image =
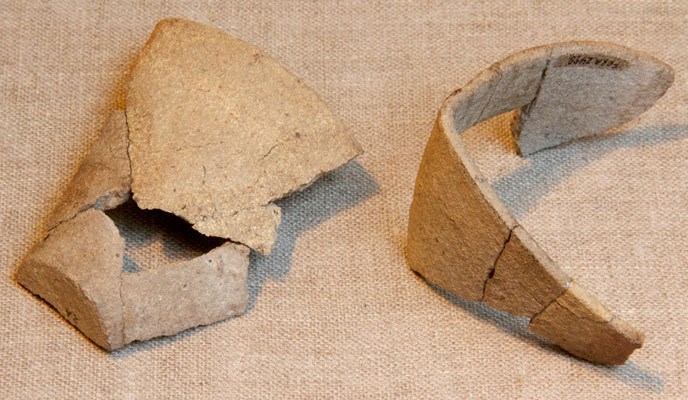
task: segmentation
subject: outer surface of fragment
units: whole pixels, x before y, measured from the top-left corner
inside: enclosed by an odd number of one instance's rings
[[[407,246],[407,259],[413,269],[430,281],[458,295],[471,300],[481,300],[485,281],[509,234],[509,229],[480,192],[449,142],[449,138],[436,125],[427,145],[417,178],[413,205],[411,209]]]
[[[569,352],[577,356],[596,363],[607,364],[623,364],[634,351],[642,346],[644,338],[643,334],[624,321],[614,317],[597,299],[574,282],[564,294],[531,320],[529,329],[534,332],[556,343]]]
[[[89,209],[55,228],[49,237],[29,254],[18,271],[17,280],[25,287],[51,304],[58,312],[96,344],[110,351],[136,340],[144,340],[165,335],[172,335],[192,327],[213,323],[244,312],[247,304],[247,273],[249,248],[227,243],[199,257],[186,261],[158,266],[136,272],[122,272],[123,266],[124,242],[112,220],[100,210]]]
[[[347,162],[361,152],[360,147],[314,92],[280,65],[256,48],[217,29],[189,21],[169,19],[159,23],[134,64],[127,90],[127,115],[131,137],[132,189],[137,202],[141,208],[156,208],[171,212],[187,220],[201,233],[232,239],[264,253],[270,252],[280,218],[279,209],[270,203],[309,184],[322,174]]]
[[[567,289],[570,283],[570,278],[552,261],[523,228],[519,226],[513,230],[509,239],[495,265],[493,277],[487,281],[483,300],[493,307],[510,313],[514,315],[531,317],[540,312]]]
[[[673,71],[668,65],[648,55],[633,51],[623,47],[606,44],[595,51],[595,43],[575,43],[555,48],[548,61],[537,96],[519,115],[520,120],[514,125],[520,152],[525,155],[588,135],[601,132],[629,121],[645,111],[661,97],[673,82]]]
[[[671,68],[651,57],[620,46],[591,42],[569,42],[534,48],[513,55],[493,65],[447,99],[441,108],[421,162],[409,215],[407,258],[410,266],[432,283],[467,299],[485,301],[494,307],[516,314],[534,318],[532,328],[574,354],[594,362],[614,364],[625,361],[633,350],[642,345],[641,334],[618,318],[598,320],[604,314],[598,301],[578,287],[569,289],[570,280],[517,223],[479,171],[459,138],[461,133],[475,124],[508,110],[524,107],[521,120],[514,127],[522,152],[526,153],[586,135],[631,119],[646,109],[664,93],[673,79]],[[586,101],[584,94],[592,91],[596,86],[608,95]],[[561,123],[555,117],[556,113],[571,114],[571,119]],[[563,123],[561,134],[552,134],[549,129],[558,130]],[[593,111],[589,121],[586,116],[589,110]],[[605,120],[606,112],[613,114]]]
[[[248,255],[249,251],[247,247],[228,243],[192,260],[166,265],[134,273],[122,273],[122,292],[124,312],[124,336],[127,343],[136,340],[145,340],[160,336],[172,335],[186,329],[219,321],[245,312],[248,298],[247,283]]]
[[[63,199],[54,210],[50,218],[49,228],[53,228],[60,223],[73,217],[83,210],[92,207],[103,210],[111,209],[129,200],[131,173],[127,151],[128,141],[128,134],[126,118],[124,110],[115,110],[102,128],[101,135],[92,146],[89,152],[64,192]]]
[[[496,63],[447,100],[441,110],[423,156],[417,177],[413,200],[409,213],[409,230],[407,242],[407,256],[410,267],[432,282],[462,297],[472,300],[482,300],[486,282],[516,222],[474,165],[458,134],[472,125],[506,111],[528,103],[534,98],[538,81],[541,76],[549,49],[538,48],[512,57],[501,63]]]
[[[112,350],[124,345],[120,291],[120,277],[122,266],[124,247],[124,242],[113,222],[101,211],[92,209],[84,212],[54,229],[48,238],[33,249],[28,255],[17,272],[17,280],[25,287],[51,304],[60,314],[94,342],[105,349]]]

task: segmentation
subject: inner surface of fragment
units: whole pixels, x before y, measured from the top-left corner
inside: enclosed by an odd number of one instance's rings
[[[324,173],[340,166],[362,152],[361,148],[314,91],[257,48],[217,29],[186,20],[169,19],[159,22],[134,65],[127,88],[127,120],[129,124],[133,195],[139,206],[145,209],[160,209],[182,217],[201,233],[230,239],[268,254],[275,240],[275,232],[280,220],[280,210],[272,202],[308,185]]]
[[[127,152],[128,142],[128,131],[126,117],[123,110],[115,110],[110,116],[103,127],[100,136],[94,143],[65,190],[63,196],[51,215],[47,227],[51,229],[75,216],[79,213],[89,208],[104,210],[115,208],[129,199],[130,195],[131,174],[129,160]]]
[[[461,133],[476,124],[506,111],[522,108],[521,119],[514,129],[522,153],[528,153],[609,128],[633,118],[660,98],[673,81],[673,72],[669,66],[649,56],[621,46],[595,42],[569,42],[534,48],[513,55],[493,65],[447,99],[441,108],[421,162],[409,215],[407,258],[410,267],[431,282],[468,300],[481,300],[500,310],[532,318],[531,328],[573,354],[593,362],[607,364],[623,363],[642,343],[643,335],[629,324],[616,317],[598,321],[602,309],[599,301],[578,286],[572,286],[571,280],[547,255],[525,230],[520,227],[482,175],[459,137]],[[589,99],[593,87],[605,95]],[[568,119],[557,120],[559,115],[569,115]],[[585,118],[589,110],[592,118]]]
[[[602,132],[631,120],[649,108],[663,95],[673,82],[673,71],[668,65],[648,55],[636,52],[630,52],[625,48],[606,44],[602,51],[596,52],[586,43],[578,44],[574,43],[564,47],[553,48],[543,72],[536,97],[518,112],[513,127],[520,153],[526,155],[567,142],[577,138]]]

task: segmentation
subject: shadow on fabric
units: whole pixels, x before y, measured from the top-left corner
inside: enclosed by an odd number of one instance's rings
[[[251,312],[264,284],[268,280],[284,281],[291,266],[291,260],[297,238],[303,232],[311,229],[339,212],[352,207],[364,201],[379,192],[379,185],[369,173],[357,161],[352,161],[344,166],[322,177],[312,185],[302,191],[295,193],[278,203],[282,210],[282,220],[277,232],[277,238],[271,254],[267,256],[251,251],[248,281],[249,301],[247,313]]]
[[[577,170],[610,153],[619,149],[653,146],[688,138],[688,125],[671,125],[669,126],[635,129],[627,131],[619,130],[613,130],[603,134],[583,138],[567,144],[538,152],[526,158],[530,163],[526,166],[515,171],[497,180],[493,185],[498,197],[502,200],[517,219],[522,217],[535,207],[540,199]]]
[[[469,301],[457,296],[434,285],[427,283],[435,292],[462,309],[475,319],[486,321],[497,327],[502,331],[534,346],[534,350],[544,351],[552,354],[567,357],[585,367],[600,372],[607,377],[618,380],[628,386],[655,393],[661,393],[664,389],[664,384],[661,378],[646,371],[631,361],[627,361],[625,365],[615,366],[595,365],[571,355],[557,346],[538,336],[528,330],[529,319],[525,317],[518,317],[492,308],[485,303]],[[415,274],[422,280],[426,282],[422,276]]]

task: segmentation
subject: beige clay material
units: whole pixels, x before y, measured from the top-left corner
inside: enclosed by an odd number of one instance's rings
[[[408,261],[413,269],[437,285],[470,300],[482,300],[484,283],[515,222],[508,224],[475,187],[476,183],[460,159],[452,142],[454,138],[443,133],[437,123],[427,144],[417,177],[409,224],[407,255]]]
[[[159,22],[133,67],[127,89],[127,115],[131,141],[132,189],[135,200],[141,208],[165,210],[183,218],[202,234],[230,239],[264,253],[270,253],[280,219],[280,209],[272,202],[308,185],[321,175],[342,165],[361,153],[360,146],[314,91],[257,48],[215,28],[180,19],[169,19]]]
[[[245,246],[227,243],[202,256],[187,261],[157,266],[137,272],[123,272],[124,241],[112,220],[100,210],[89,209],[56,227],[47,238],[33,249],[23,262],[17,273],[17,280],[25,287],[48,302],[66,319],[96,344],[110,351],[136,340],[144,340],[165,335],[171,335],[192,327],[219,321],[244,312],[247,304],[247,288],[248,250]]]
[[[543,71],[538,96],[516,114],[514,131],[521,154],[526,155],[573,140],[580,137],[602,132],[629,121],[649,108],[662,96],[673,80],[672,70],[641,53],[630,52],[626,49],[608,46],[597,54],[583,43],[577,48],[575,44],[564,48],[553,48]]]
[[[532,317],[540,313],[550,304],[567,290],[571,283],[571,279],[561,270],[537,244],[522,227],[517,226],[513,230],[495,264],[492,277],[485,282],[485,286],[483,300],[493,307],[510,313],[514,315]]]
[[[50,234],[30,252],[17,272],[17,279],[25,287],[42,298],[95,343],[110,351],[131,342],[174,334],[192,327],[213,323],[244,312],[247,305],[247,272],[249,247],[227,243],[191,260],[163,265],[145,266],[137,272],[123,271],[124,242],[112,220],[99,210],[113,209],[127,201],[132,193],[141,208],[159,208],[189,220],[200,233],[240,241],[264,253],[270,253],[281,212],[272,202],[306,186],[326,172],[335,169],[362,152],[359,145],[313,91],[260,50],[217,29],[189,21],[171,19],[160,21],[133,66],[127,89],[127,110],[114,112],[65,191],[64,197],[50,216]]]
[[[55,228],[47,238],[31,250],[18,269],[16,278],[20,284],[49,303],[66,319],[96,344],[106,349],[111,350],[123,346],[122,302],[120,296],[120,278],[123,260],[124,242],[114,224],[101,210],[89,209]]]
[[[644,339],[644,335],[626,322],[616,317],[607,309],[591,294],[574,282],[567,291],[531,320],[530,330],[544,337],[553,341],[572,354],[596,363],[607,364],[623,364],[634,350],[642,346]]]
[[[128,133],[126,117],[123,110],[116,110],[111,115],[101,130],[101,134],[93,145],[64,192],[63,198],[53,212],[48,223],[50,229],[75,216],[80,212],[90,208],[105,210],[112,209],[126,202],[130,196],[131,172],[127,151],[128,143]]]
[[[621,46],[597,42],[568,42],[530,49],[513,55],[493,65],[447,99],[439,111],[418,172],[409,218],[407,257],[410,266],[429,281],[466,299],[484,301],[494,307],[513,314],[531,317],[531,329],[576,355],[590,361],[605,364],[621,364],[642,344],[643,334],[617,317],[600,317],[602,308],[597,300],[572,282],[515,220],[477,169],[458,135],[473,125],[509,110],[522,109],[513,131],[522,154],[527,154],[610,128],[633,118],[648,108],[666,91],[673,81],[673,72],[669,66],[650,56]]]
[[[245,313],[248,301],[247,282],[248,259],[249,249],[242,245],[226,243],[205,254],[191,260],[156,266],[139,272],[122,274],[122,285],[125,328],[125,342],[140,341],[162,336],[172,335],[186,329],[219,321]]]

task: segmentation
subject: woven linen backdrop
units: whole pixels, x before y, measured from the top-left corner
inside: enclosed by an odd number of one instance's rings
[[[497,1],[493,2],[433,1],[251,2],[117,1],[0,1],[0,211],[1,219],[0,284],[0,398],[584,398],[588,399],[677,398],[688,396],[688,319],[688,211],[688,3],[648,1]],[[363,156],[280,203],[285,213],[272,256],[252,255],[249,273],[250,305],[246,315],[165,338],[134,344],[111,354],[97,348],[44,303],[19,286],[12,277],[23,255],[42,237],[47,211],[54,205],[112,109],[123,107],[123,87],[130,63],[158,20],[172,15],[215,25],[260,47],[315,89],[341,118],[367,151]],[[403,256],[408,211],[417,169],[437,111],[444,98],[490,64],[514,52],[537,45],[573,39],[607,40],[645,51],[674,66],[676,83],[654,107],[613,134],[601,135],[520,159],[508,132],[509,114],[473,128],[465,137],[478,164],[510,210],[559,264],[619,315],[646,332],[646,344],[622,367],[599,367],[572,357],[527,332],[527,322],[433,289],[408,269]],[[131,232],[131,220],[119,218],[133,257],[152,262],[184,253],[153,234]]]

